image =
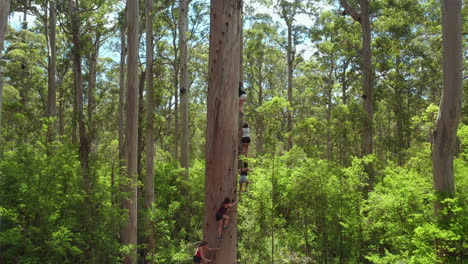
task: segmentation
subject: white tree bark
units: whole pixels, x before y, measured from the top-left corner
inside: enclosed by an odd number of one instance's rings
[[[138,0],[127,0],[127,7],[128,35],[128,62],[127,73],[128,79],[127,98],[126,121],[126,140],[127,162],[126,161],[128,179],[126,191],[128,196],[123,203],[123,208],[128,210],[129,216],[127,225],[123,227],[122,238],[123,245],[131,247],[130,251],[124,255],[124,264],[137,264],[137,165],[138,143],[138,53],[138,45],[139,21],[138,17],[139,9],[139,4]]]
[[[221,249],[211,256],[213,264],[235,263],[237,252],[237,212],[236,208],[229,213],[231,220],[227,230],[223,230],[223,240],[217,240],[217,222],[214,215],[225,197],[235,198],[236,192],[236,180],[238,149],[238,92],[240,76],[240,47],[241,27],[240,16],[242,5],[242,0],[212,0],[211,5],[209,63],[208,104],[207,123],[208,121],[206,148],[205,207],[204,238],[208,243],[210,247],[217,247]]]
[[[457,131],[461,114],[463,81],[462,80],[463,71],[462,48],[462,29],[461,14],[462,0],[443,0],[442,5],[443,57],[443,74],[444,78],[441,102],[434,137],[432,158],[433,164],[433,183],[435,191],[440,195],[438,200],[435,205],[435,211],[436,215],[443,207],[440,201],[444,198],[455,195],[455,190],[453,166],[453,159],[455,152]]]

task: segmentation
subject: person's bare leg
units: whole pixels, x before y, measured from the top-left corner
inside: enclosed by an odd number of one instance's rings
[[[246,181],[245,184],[245,192],[248,192],[248,189],[249,181]]]
[[[243,105],[245,101],[245,99],[239,99],[239,109],[240,113],[243,113]]]
[[[224,228],[228,228],[227,227],[229,223],[229,217],[227,215],[223,215]]]
[[[223,220],[219,220],[218,223],[218,238],[221,238],[222,236],[223,222],[224,222]]]

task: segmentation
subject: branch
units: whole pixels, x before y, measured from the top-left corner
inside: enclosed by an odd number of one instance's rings
[[[347,1],[348,0],[340,0],[340,3],[341,5],[344,9],[343,13],[351,16],[355,21],[360,22],[361,18],[361,14],[360,14],[351,6],[349,4]]]

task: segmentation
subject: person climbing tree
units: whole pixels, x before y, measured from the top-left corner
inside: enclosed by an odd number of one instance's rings
[[[230,217],[226,215],[227,211],[231,210],[233,206],[235,206],[237,202],[234,199],[232,203],[230,203],[230,198],[226,196],[220,207],[216,213],[216,219],[218,223],[218,239],[222,239],[222,235],[223,229],[227,229],[229,222]]]
[[[248,172],[251,171],[253,171],[248,168],[248,163],[246,162],[243,163],[243,168],[240,169],[240,179],[239,196],[242,192],[242,188],[244,184],[245,186],[244,191],[247,192],[248,192],[248,188],[249,182],[247,178]]]
[[[211,251],[218,250],[220,249],[218,248],[210,248],[209,249],[208,244],[206,241],[202,241],[197,248],[194,256],[193,257],[194,264],[195,263],[201,264],[206,263],[204,264],[211,262],[211,260],[207,259],[205,256],[205,250]]]
[[[248,148],[250,141],[250,130],[247,123],[244,123],[242,130],[242,140],[241,138],[242,146],[242,155],[243,155],[247,156],[248,152]]]
[[[239,110],[242,115],[243,113],[243,105],[244,103],[247,99],[247,95],[245,91],[243,89],[241,83],[239,86]]]

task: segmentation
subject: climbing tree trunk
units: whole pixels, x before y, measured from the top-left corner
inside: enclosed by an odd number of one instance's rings
[[[122,231],[122,244],[131,248],[124,255],[124,264],[137,264],[137,168],[138,136],[138,46],[138,15],[139,5],[137,0],[127,0],[128,37],[128,64],[127,71],[128,85],[127,90],[126,129],[126,149],[127,155],[126,164],[128,181],[127,181],[125,190],[129,196],[123,202],[123,209],[128,210],[128,220]]]
[[[180,0],[179,9],[179,38],[180,60],[180,64],[179,68],[180,72],[180,109],[181,127],[180,140],[181,144],[180,153],[180,163],[182,168],[185,168],[184,173],[185,179],[188,180],[189,156],[189,101],[188,94],[189,90],[188,79],[188,63],[187,44],[186,33],[188,29],[188,0]]]
[[[4,41],[6,33],[8,26],[8,18],[10,7],[10,0],[0,0],[0,65],[2,62],[2,53],[4,45]],[[0,69],[0,146],[3,146],[2,142],[1,129],[2,125],[1,120],[1,116],[3,99],[2,95],[3,91],[3,85],[2,72]],[[1,150],[0,153],[1,155]]]
[[[146,78],[147,100],[146,127],[146,165],[145,190],[145,208],[148,212],[152,211],[154,199],[154,122],[154,111],[155,105],[154,101],[153,78],[153,19],[152,13],[153,7],[153,0],[146,0]],[[147,235],[146,240],[147,246],[145,262],[148,263],[152,263],[152,260],[155,253],[155,239],[152,226],[153,226],[152,220],[148,218],[146,231]]]
[[[442,5],[443,57],[443,72],[444,78],[442,96],[436,127],[434,134],[434,140],[432,157],[433,165],[433,184],[438,196],[434,206],[435,212],[443,222],[447,222],[449,216],[438,215],[444,206],[441,201],[446,198],[451,197],[455,194],[455,190],[453,166],[453,158],[455,153],[456,143],[456,136],[461,113],[463,83],[462,82],[463,63],[462,56],[462,33],[461,12],[462,0],[443,0]]]
[[[47,109],[47,118],[56,117],[57,113],[56,101],[56,60],[57,56],[56,45],[56,29],[57,17],[56,6],[55,1],[49,1],[49,12],[48,39],[48,94]],[[57,123],[55,120],[52,125],[49,126],[48,135],[48,141],[50,142],[54,140],[57,130]]]
[[[238,93],[240,73],[240,32],[241,28],[240,13],[242,6],[242,0],[227,0],[223,1],[211,0],[209,64],[209,68],[207,128],[205,190],[205,207],[204,238],[210,246],[221,248],[212,256],[213,264],[236,263],[237,248],[236,244],[237,238],[237,211],[235,207],[230,214],[231,222],[228,228],[224,232],[222,241],[217,239],[217,225],[215,214],[223,199],[227,196],[234,198],[236,194],[236,180],[238,147]]]

